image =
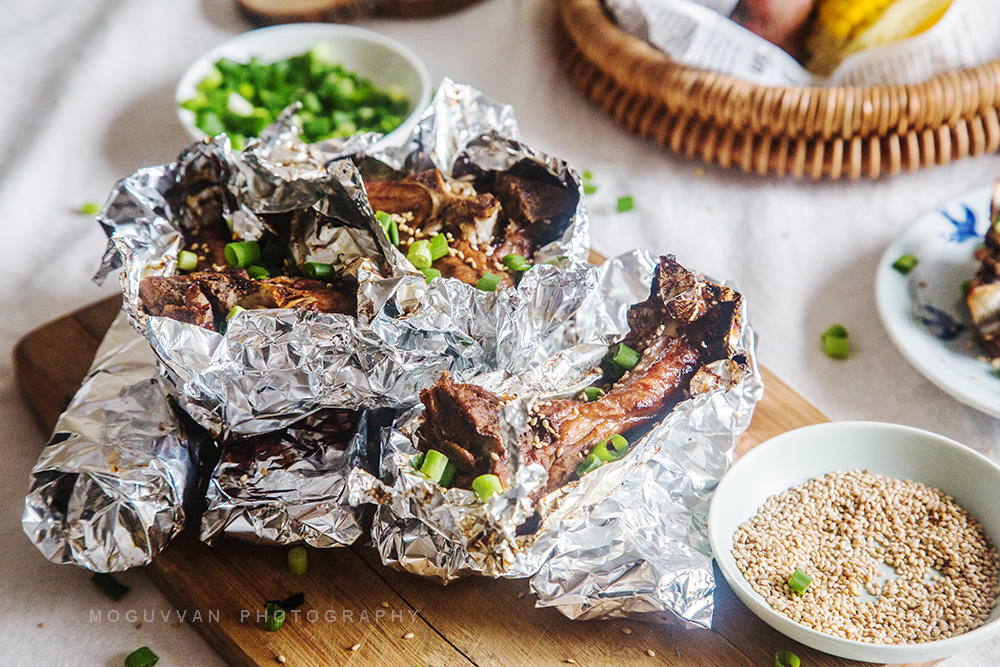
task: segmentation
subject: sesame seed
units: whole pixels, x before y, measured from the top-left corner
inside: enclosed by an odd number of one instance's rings
[[[526,594],[522,591],[517,594],[517,599],[522,599],[525,595]]]
[[[380,603],[383,608],[387,608],[390,606],[388,602],[387,601],[383,601]]]
[[[354,652],[358,651],[361,647],[360,643],[356,643],[350,647],[350,651]]]
[[[287,663],[287,659],[283,654],[279,654],[275,659],[278,663],[283,664]]]
[[[500,459],[499,455],[495,452],[491,452],[489,456],[494,461],[499,461]]]
[[[413,632],[409,632],[403,635],[403,639],[409,640],[410,639],[414,638],[414,636],[415,636]]]
[[[652,649],[646,649],[646,654],[650,657],[655,657],[656,654],[654,650]]]
[[[622,629],[622,633],[626,635],[630,635],[632,632],[632,631],[630,628],[626,627],[623,628]]]

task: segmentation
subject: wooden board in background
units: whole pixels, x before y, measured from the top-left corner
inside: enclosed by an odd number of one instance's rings
[[[786,648],[798,654],[809,667],[840,667],[862,664],[825,655],[787,639],[756,618],[736,597],[717,572],[716,613],[712,631],[626,621],[571,621],[554,609],[535,609],[525,581],[470,578],[444,586],[381,566],[377,554],[363,543],[344,549],[310,550],[309,572],[296,578],[287,571],[284,548],[263,547],[225,540],[217,547],[206,547],[190,529],[173,543],[145,570],[177,609],[220,611],[220,623],[196,623],[195,627],[226,660],[235,665],[273,664],[277,655],[284,655],[289,665],[336,664],[377,665],[552,665],[571,659],[580,665],[633,664],[721,667],[772,665],[775,651]],[[17,382],[46,434],[79,386],[104,333],[120,307],[117,296],[85,308],[32,331],[15,348]],[[774,375],[764,370],[766,392],[747,434],[737,447],[739,453],[778,433],[827,419]],[[279,633],[264,632],[254,615],[266,599],[278,599],[301,590],[307,595],[303,611],[317,610],[318,622],[289,620]],[[372,619],[381,609],[385,617],[378,624],[357,621],[364,609]],[[325,621],[326,609],[335,611],[336,622]],[[344,609],[352,610],[353,623],[341,617]],[[252,613],[241,620],[241,609]]]

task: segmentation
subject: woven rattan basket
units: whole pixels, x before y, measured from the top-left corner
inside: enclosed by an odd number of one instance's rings
[[[864,87],[765,87],[732,77],[678,64],[647,43],[620,30],[606,14],[599,0],[558,0],[562,60],[576,86],[631,131],[689,157],[758,174],[790,175],[798,179],[878,178],[1000,149],[1000,60],[972,68],[943,74],[920,84]]]

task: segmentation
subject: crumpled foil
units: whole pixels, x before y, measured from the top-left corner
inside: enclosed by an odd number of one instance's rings
[[[59,420],[50,440],[33,469],[22,519],[23,531],[48,560],[58,563],[72,563],[100,572],[119,571],[150,562],[184,526],[186,501],[198,487],[199,458],[203,447],[211,447],[211,440],[193,424],[184,425],[156,374],[155,359],[144,340],[132,330],[123,312],[112,324],[81,387]]]
[[[380,479],[361,470],[351,471],[351,501],[377,503],[371,539],[385,564],[445,582],[470,574],[512,578],[529,577],[540,606],[554,606],[569,617],[589,619],[641,614],[655,618],[665,612],[696,625],[710,626],[715,583],[705,523],[712,492],[732,460],[736,440],[748,426],[763,389],[755,356],[754,334],[747,321],[744,302],[732,341],[745,358],[743,365],[720,359],[691,381],[694,395],[676,406],[661,422],[631,446],[628,456],[615,464],[604,466],[542,498],[537,507],[541,521],[535,532],[520,536],[518,529],[535,511],[529,495],[545,481],[545,472],[537,465],[517,467],[510,490],[484,505],[468,490],[443,488],[414,473],[408,464],[416,452],[414,435],[422,407],[403,412],[393,427],[384,431]],[[606,344],[627,332],[626,312],[630,304],[646,299],[656,260],[641,250],[607,261],[598,271],[598,288],[589,294],[567,332],[568,347],[540,365],[515,376],[498,371],[472,380],[494,391],[507,391],[520,397],[508,403],[500,420],[510,436],[517,431],[532,400],[576,394],[593,380],[592,368],[606,352]]]
[[[291,108],[242,153],[233,153],[225,136],[191,146],[172,164],[144,168],[117,184],[98,219],[111,239],[97,279],[120,267],[125,304],[133,325],[147,337],[180,404],[196,421],[221,437],[261,433],[283,428],[320,408],[402,408],[415,400],[416,393],[450,367],[459,377],[486,371],[504,358],[518,361],[557,349],[566,318],[578,307],[593,282],[593,268],[584,263],[590,240],[579,178],[566,163],[521,144],[511,107],[494,102],[471,87],[445,80],[408,141],[403,146],[375,149],[367,137],[340,144],[330,153],[328,144],[301,144]],[[547,263],[528,273],[522,289],[487,293],[454,280],[436,280],[429,287],[398,250],[388,242],[367,201],[361,174],[371,177],[434,167],[454,177],[469,177],[496,169],[542,169],[564,186],[575,190],[581,202],[563,236],[539,251],[535,261]],[[233,319],[224,334],[143,312],[138,285],[145,276],[174,274],[187,217],[204,193],[220,192],[222,214],[238,239],[256,239],[268,226],[263,214],[296,211],[291,248],[297,260],[333,263],[336,270],[359,278],[358,317],[287,310],[250,310]],[[572,275],[560,275],[554,266],[571,269]]]
[[[303,542],[315,547],[332,547],[352,544],[362,534],[357,515],[348,503],[345,470],[362,465],[366,454],[368,413],[342,410],[322,410],[283,430],[225,442],[220,460],[212,474],[206,494],[207,508],[202,516],[201,540],[210,543],[223,534],[251,541],[284,544]]]

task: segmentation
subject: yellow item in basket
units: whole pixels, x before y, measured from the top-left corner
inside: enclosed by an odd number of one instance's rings
[[[939,21],[951,4],[953,0],[818,0],[812,27],[807,37],[808,69],[820,74],[830,74],[846,56],[870,47],[895,42],[924,32]]]

